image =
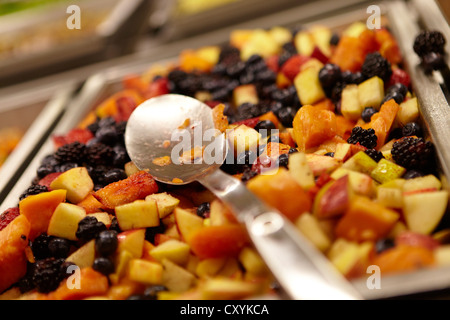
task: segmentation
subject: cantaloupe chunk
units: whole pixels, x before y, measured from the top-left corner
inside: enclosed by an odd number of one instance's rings
[[[0,232],[0,291],[1,293],[25,275],[27,267],[27,260],[25,254],[25,249],[28,245],[28,239],[31,227],[27,218],[23,215],[19,215],[13,220],[2,230]]]
[[[321,109],[310,105],[304,105],[297,113],[293,121],[294,137],[300,151],[304,151],[310,148],[315,147],[327,140],[332,138],[336,135],[337,127],[335,112]]]

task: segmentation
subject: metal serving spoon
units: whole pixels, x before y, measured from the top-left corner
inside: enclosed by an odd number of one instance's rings
[[[139,169],[148,171],[158,181],[169,184],[185,184],[198,181],[229,206],[240,222],[244,224],[255,247],[289,298],[297,300],[355,300],[362,299],[356,290],[331,264],[328,260],[305,239],[295,227],[276,210],[265,205],[238,180],[228,175],[219,169],[227,156],[228,144],[225,135],[215,131],[212,110],[209,106],[193,98],[175,94],[168,94],[147,100],[135,109],[128,121],[125,134],[126,147],[131,159]]]

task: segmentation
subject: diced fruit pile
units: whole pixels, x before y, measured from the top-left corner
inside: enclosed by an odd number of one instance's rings
[[[322,26],[293,30],[281,28],[232,31],[228,44],[183,51],[173,64],[154,66],[142,75],[132,75],[123,80],[123,89],[99,105],[75,128],[64,136],[54,136],[55,152],[43,159],[32,186],[21,196],[17,208],[12,208],[2,215],[0,237],[0,291],[3,298],[52,299],[237,299],[274,293],[276,286],[260,256],[253,248],[245,231],[226,206],[200,185],[168,186],[157,183],[150,174],[138,170],[129,159],[124,144],[126,121],[135,108],[145,99],[169,93],[193,96],[213,108],[216,126],[227,134],[234,148],[233,163],[227,162],[220,168],[244,182],[249,190],[282,213],[349,279],[364,277],[368,266],[376,264],[384,275],[450,264],[449,228],[444,219],[449,197],[438,176],[434,146],[426,138],[420,124],[418,102],[411,90],[409,76],[402,68],[402,57],[395,40],[387,29],[369,30],[361,23],[354,23],[339,35]]]

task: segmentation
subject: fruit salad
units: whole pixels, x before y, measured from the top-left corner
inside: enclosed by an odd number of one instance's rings
[[[0,222],[0,298],[7,299],[67,300],[72,299],[164,300],[171,299],[242,299],[277,294],[278,287],[262,259],[252,245],[244,228],[229,209],[209,191],[195,183],[183,186],[163,185],[130,161],[124,142],[127,119],[140,102],[171,92],[194,97],[212,107],[216,126],[233,138],[234,163],[225,162],[220,169],[244,182],[248,189],[263,201],[280,211],[349,280],[367,277],[368,266],[377,266],[383,276],[448,265],[450,260],[449,228],[444,219],[448,204],[448,194],[436,168],[436,150],[420,120],[418,100],[412,91],[409,75],[403,68],[403,59],[396,41],[387,28],[369,30],[364,23],[354,23],[339,33],[320,25],[304,28],[274,27],[270,29],[233,30],[227,44],[183,50],[170,64],[152,66],[142,74],[128,76],[122,80],[123,89],[96,106],[77,127],[63,135],[53,136],[54,152],[43,159],[30,186],[17,201],[17,205],[3,213]]]

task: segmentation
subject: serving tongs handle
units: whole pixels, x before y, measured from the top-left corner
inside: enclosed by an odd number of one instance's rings
[[[227,204],[241,222],[246,226],[249,236],[257,250],[284,291],[291,299],[298,300],[358,300],[362,298],[354,287],[344,278],[322,253],[315,248],[295,227],[292,223],[276,210],[265,205],[238,180],[217,169],[216,171],[198,180],[220,199]]]

